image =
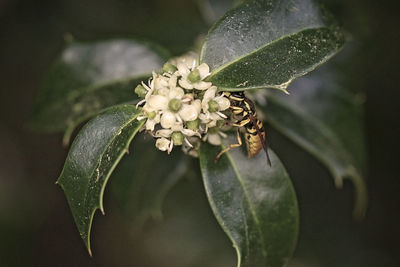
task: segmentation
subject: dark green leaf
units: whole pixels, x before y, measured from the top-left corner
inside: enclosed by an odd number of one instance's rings
[[[362,114],[362,103],[361,98],[350,93],[338,85],[338,78],[321,69],[317,72],[296,81],[290,88],[291,94],[287,95],[277,92],[268,91],[267,104],[262,108],[269,123],[275,128],[312,154],[326,166],[334,177],[337,187],[342,187],[343,178],[350,178],[355,186],[357,195],[354,214],[357,218],[362,217],[365,211],[367,198],[365,184],[362,178],[362,174],[365,162],[364,157],[365,153]]]
[[[177,148],[169,155],[156,149],[154,138],[142,137],[135,138],[132,145],[135,149],[135,152],[130,154],[122,160],[112,177],[113,181],[112,190],[125,216],[129,219],[134,222],[138,229],[143,225],[150,216],[158,220],[162,215],[161,208],[164,198],[169,191],[188,170],[189,161],[187,157]]]
[[[220,225],[232,241],[238,256],[238,266],[283,266],[289,259],[294,249],[298,232],[298,208],[295,193],[288,175],[278,157],[270,150],[272,168],[268,165],[265,153],[261,152],[254,158],[248,158],[244,152],[237,148],[227,153],[215,164],[215,157],[222,148],[203,143],[200,153],[200,164],[206,191],[212,209]],[[228,141],[235,142],[232,138]]]
[[[91,255],[90,242],[90,231],[94,213],[98,207],[104,213],[102,200],[106,184],[110,175],[122,157],[128,150],[129,144],[144,122],[135,120],[139,113],[134,106],[128,105],[122,105],[107,109],[107,110],[87,123],[75,139],[68,154],[63,170],[57,182],[64,190],[77,226],[80,234]]]
[[[326,61],[340,50],[344,42],[344,36],[331,20],[330,16],[321,11],[318,6],[311,0],[253,0],[246,1],[230,11],[216,23],[210,31],[202,50],[201,61],[207,63],[210,67],[212,72],[208,79],[218,86],[220,90],[241,90],[255,88],[276,88],[284,91],[292,80],[307,73]]]
[[[38,93],[38,98],[34,109],[31,123],[32,127],[42,130],[51,131],[62,131],[68,128],[72,129],[78,124],[105,108],[113,105],[127,102],[135,99],[134,88],[141,81],[149,77],[152,70],[160,68],[164,60],[160,52],[150,45],[132,40],[119,39],[99,42],[87,43],[74,42],[69,43],[62,53],[61,56],[51,69]]]

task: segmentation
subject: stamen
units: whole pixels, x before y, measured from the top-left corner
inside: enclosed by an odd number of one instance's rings
[[[142,100],[140,100],[136,105],[136,109],[138,109],[138,107],[143,103],[147,101],[144,99]]]
[[[171,138],[170,144],[168,150],[168,154],[170,154],[172,150],[173,146],[173,141]]]
[[[218,111],[219,112],[216,112],[219,116],[225,119],[228,117],[224,114]]]
[[[141,83],[146,90],[149,91],[152,89],[149,87],[142,81]]]
[[[178,115],[180,114],[175,113],[175,116],[179,123],[183,123],[183,122],[180,116]]]
[[[193,148],[193,145],[189,142],[187,138],[185,136],[184,140],[187,145],[191,148]]]

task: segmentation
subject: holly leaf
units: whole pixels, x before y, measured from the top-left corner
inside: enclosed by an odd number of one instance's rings
[[[226,91],[242,90],[258,88],[275,88],[285,91],[292,80],[309,72],[325,62],[339,51],[344,43],[344,35],[338,28],[329,14],[323,10],[312,0],[249,0],[242,3],[225,14],[211,29],[202,48],[201,61],[210,65],[211,75],[207,78],[221,90]]]
[[[296,197],[291,181],[284,167],[277,156],[270,150],[272,166],[268,165],[265,153],[261,152],[254,158],[248,158],[244,152],[237,148],[233,149],[226,153],[215,164],[215,157],[221,151],[222,147],[202,144],[200,152],[200,164],[206,192],[211,207],[219,223],[232,242],[238,257],[238,266],[282,266],[286,264],[294,249],[297,240],[299,215]],[[227,142],[236,142],[231,137]]]
[[[68,134],[79,124],[109,106],[136,100],[134,89],[139,82],[150,77],[152,70],[159,69],[164,61],[165,52],[151,44],[128,39],[117,39],[97,42],[69,42],[66,47],[45,78],[39,91],[30,124],[32,128],[44,131],[53,132],[68,130]]]
[[[290,95],[285,95],[279,92],[267,91],[267,100],[264,106],[260,106],[268,123],[295,143],[309,152],[325,165],[331,173],[338,188],[342,187],[344,178],[349,178],[354,184],[356,192],[354,215],[357,218],[362,218],[365,212],[367,201],[366,185],[362,177],[365,164],[365,155],[362,112],[362,96],[353,94],[341,86],[339,78],[327,67],[298,80],[290,87]]]
[[[57,182],[63,189],[69,204],[71,211],[80,234],[90,254],[91,254],[90,241],[90,232],[94,214],[98,208],[104,213],[102,200],[106,184],[112,172],[125,153],[127,153],[130,142],[144,123],[144,120],[140,121],[136,119],[139,113],[133,105],[120,105],[108,109],[87,123],[79,133],[73,143],[68,154],[64,167]]]

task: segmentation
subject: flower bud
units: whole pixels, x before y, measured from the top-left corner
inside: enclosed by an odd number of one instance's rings
[[[210,100],[208,103],[208,107],[209,105],[208,110],[211,112],[215,112],[219,111],[220,108],[218,103],[214,100]]]
[[[178,112],[180,109],[182,105],[182,104],[181,100],[174,98],[169,101],[168,106],[169,110],[173,112]]]
[[[162,68],[164,72],[171,73],[171,74],[175,72],[176,70],[177,72],[177,67],[168,62],[164,64]]]
[[[174,145],[178,145],[176,146],[182,145],[182,144],[184,140],[184,135],[180,132],[174,132],[171,134],[171,138],[172,140]]]
[[[159,150],[163,151],[167,151],[169,147],[170,144],[170,140],[167,139],[162,137],[163,138],[158,138],[155,145]]]
[[[200,81],[201,80],[200,73],[198,69],[194,69],[196,70],[191,71],[187,77],[188,81],[191,83],[195,83]]]
[[[200,124],[200,120],[198,119],[197,119],[190,121],[186,122],[186,124],[187,128],[194,131],[198,129]]]
[[[144,98],[146,96],[147,92],[147,90],[143,87],[145,86],[139,85],[135,88],[134,92],[135,90],[135,92],[140,98]]]

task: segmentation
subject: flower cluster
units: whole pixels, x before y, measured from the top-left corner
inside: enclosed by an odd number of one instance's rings
[[[199,143],[200,139],[205,140],[212,144],[217,145],[221,144],[221,138],[226,136],[220,129],[225,123],[227,117],[224,113],[230,106],[230,100],[221,93],[217,91],[217,87],[212,85],[212,83],[204,80],[210,75],[209,67],[206,63],[199,64],[197,54],[191,53],[181,57],[172,59],[163,65],[163,74],[153,73],[152,78],[149,79],[148,84],[142,83],[136,87],[135,92],[142,100],[138,102],[137,107],[142,107],[142,115],[137,119],[141,120],[146,119],[144,129],[148,131],[152,136],[156,138],[156,147],[160,150],[170,153],[174,146],[178,146],[182,145],[184,151],[195,153],[192,149]]]

